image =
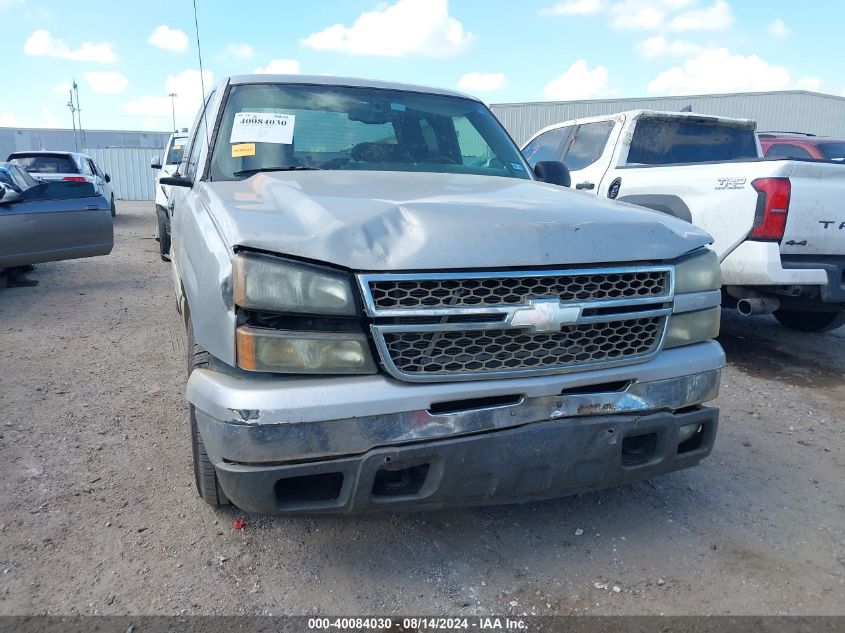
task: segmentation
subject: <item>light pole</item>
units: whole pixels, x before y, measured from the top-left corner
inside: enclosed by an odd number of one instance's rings
[[[169,95],[168,95],[171,99],[172,110],[173,124],[173,129],[175,133],[176,131],[175,114],[175,99],[178,95],[175,93],[169,93]]]

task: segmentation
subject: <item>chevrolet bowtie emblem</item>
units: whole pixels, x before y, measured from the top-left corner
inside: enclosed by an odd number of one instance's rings
[[[563,306],[558,299],[530,299],[528,307],[520,308],[515,311],[510,320],[510,326],[515,327],[529,327],[536,332],[555,332],[560,331],[562,325],[576,323],[580,317],[582,309],[578,306]]]

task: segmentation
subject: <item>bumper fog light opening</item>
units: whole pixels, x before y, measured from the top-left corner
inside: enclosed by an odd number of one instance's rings
[[[678,437],[678,444],[677,453],[680,454],[691,452],[701,447],[704,436],[704,424],[698,423],[680,426]]]

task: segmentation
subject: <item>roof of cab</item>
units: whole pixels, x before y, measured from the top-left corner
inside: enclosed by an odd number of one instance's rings
[[[248,74],[229,77],[228,82],[233,85],[274,83],[350,87],[395,90],[464,98],[479,101],[476,97],[455,91],[432,87],[417,85],[357,78],[319,75],[290,75],[268,74]]]
[[[90,156],[78,152],[58,150],[19,150],[21,151],[16,151],[9,154],[9,158],[16,157],[23,157],[35,155],[48,155],[71,156],[79,158],[90,158]]]

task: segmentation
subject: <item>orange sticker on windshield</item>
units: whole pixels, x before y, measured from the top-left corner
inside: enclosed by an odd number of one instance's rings
[[[232,145],[232,154],[231,154],[233,158],[249,156],[255,156],[256,152],[255,143],[244,143]]]

